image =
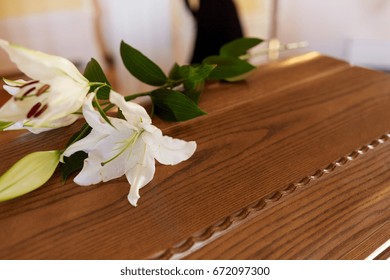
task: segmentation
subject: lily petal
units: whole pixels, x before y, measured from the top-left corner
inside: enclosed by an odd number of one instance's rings
[[[10,95],[15,95],[20,92],[20,87],[24,85],[29,82],[22,79],[14,80],[10,80],[3,78],[3,80],[5,84],[3,87]]]
[[[96,184],[102,181],[102,178],[100,172],[100,158],[96,158],[92,155],[88,155],[90,156],[88,158],[84,160],[84,164],[82,169],[80,173],[74,178],[74,182],[82,186],[87,186],[92,184]]]
[[[11,95],[13,95],[13,96],[19,93],[20,91],[20,89],[19,88],[7,85],[4,85],[3,88],[6,91]]]
[[[27,114],[30,109],[38,102],[39,102],[37,98],[35,97],[30,97],[32,98],[27,98],[22,102],[16,102],[12,98],[7,101],[0,109],[0,120],[5,121],[11,121],[15,122],[20,120],[23,121],[27,119]]]
[[[79,117],[75,115],[69,115],[62,118],[54,120],[50,122],[45,123],[43,126],[39,127],[35,127],[27,121],[28,122],[18,121],[16,122],[12,121],[10,121],[14,123],[13,124],[3,130],[16,130],[25,129],[35,134],[37,134],[57,128],[69,125],[75,122]]]
[[[84,117],[89,125],[95,130],[98,131],[103,134],[110,134],[110,133],[113,129],[100,115],[94,108],[92,104],[93,100],[95,96],[95,93],[90,93],[87,97],[84,103],[83,108],[83,113]]]
[[[92,130],[87,136],[71,145],[64,151],[63,156],[68,157],[75,153],[79,151],[83,151],[88,153],[93,150],[100,141],[106,137],[108,136],[103,134],[101,134],[97,131],[96,130]]]
[[[132,102],[126,102],[126,101],[123,96],[116,92],[111,90],[110,95],[110,102],[114,104],[120,108],[127,121],[131,124],[135,126],[141,121],[143,123],[150,124],[151,120],[148,114],[144,108],[140,105],[136,103]]]
[[[64,58],[32,50],[19,46],[10,44],[10,43],[4,40],[0,39],[0,45],[9,55],[11,60],[17,65],[20,70],[28,76],[46,83],[52,79],[59,75],[68,75],[77,82],[84,83],[88,83],[88,80],[82,76],[74,65],[68,60]]]
[[[143,152],[143,144],[140,140],[130,147],[126,147],[124,142],[119,146],[117,142],[113,147],[118,147],[114,150],[116,154],[120,153],[115,159],[111,161],[104,165],[101,172],[102,176],[103,182],[105,182],[118,178],[122,176],[136,165],[138,161],[138,157],[141,152]],[[105,145],[106,150],[108,145]]]
[[[142,138],[145,143],[150,147],[151,152],[157,161],[163,164],[168,165],[174,165],[186,160],[190,158],[194,153],[197,147],[197,145],[195,141],[188,142],[183,140],[177,139],[167,136],[163,136],[160,130],[153,126],[154,128],[152,131],[149,127],[150,132],[146,132],[142,134]]]
[[[29,126],[29,124],[27,121],[26,123],[18,122],[20,125],[20,127],[16,127],[18,126],[8,128],[5,130],[25,129],[35,134],[39,134],[39,133],[62,127],[67,126],[75,122],[79,117],[75,115],[69,115],[62,118],[54,120],[50,122],[47,122],[43,125],[39,127]]]
[[[3,77],[3,81],[6,82],[4,83],[10,86],[21,86],[29,82],[30,81],[28,81],[21,79],[15,80],[11,80],[4,78]]]
[[[140,197],[139,190],[147,184],[153,179],[155,171],[155,161],[152,155],[148,151],[147,145],[145,145],[143,154],[141,154],[139,159],[135,166],[126,173],[126,177],[131,186],[128,196],[128,200],[133,206],[137,206],[137,202]]]

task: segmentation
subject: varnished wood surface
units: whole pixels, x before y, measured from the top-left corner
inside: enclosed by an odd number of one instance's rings
[[[0,259],[133,259],[156,258],[227,259],[363,259],[390,238],[390,141],[387,134],[390,130],[390,77],[386,74],[350,66],[346,63],[314,53],[309,54],[262,66],[244,84],[211,84],[202,97],[201,105],[209,114],[181,124],[171,124],[155,121],[167,135],[197,141],[199,149],[191,159],[176,166],[157,166],[154,180],[141,190],[139,206],[134,208],[129,205],[126,198],[129,187],[125,178],[90,187],[80,187],[69,181],[62,185],[57,174],[43,187],[23,197],[0,204]],[[31,151],[61,148],[78,125],[39,135],[31,135],[24,132],[3,132],[0,136],[0,172],[4,172],[14,161]]]

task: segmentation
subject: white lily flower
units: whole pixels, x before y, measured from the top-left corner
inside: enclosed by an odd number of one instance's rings
[[[118,106],[126,120],[108,117],[112,125],[108,124],[93,107],[92,102],[95,94],[91,93],[87,98],[83,106],[83,115],[92,129],[91,133],[84,138],[76,142],[67,148],[63,155],[67,157],[78,151],[88,152],[88,157],[84,162],[83,170],[74,178],[75,183],[82,185],[89,185],[108,181],[125,175],[131,186],[128,199],[131,204],[136,206],[139,198],[139,190],[153,179],[155,171],[155,159],[162,164],[169,165],[175,165],[191,157],[196,149],[196,141],[188,142],[162,135],[161,130],[151,124],[151,120],[144,107],[132,102],[128,102],[118,93],[111,91],[110,96],[110,102]]]
[[[5,122],[12,122],[13,124],[5,129],[27,129],[34,133],[69,125],[79,118],[74,113],[80,109],[89,90],[89,82],[77,69],[69,60],[61,57],[50,55],[11,44],[4,40],[0,39],[0,47],[6,51],[12,60],[22,72],[33,79],[29,81],[19,80],[14,81],[4,80],[6,84],[3,88],[13,97],[0,108],[0,121]]]

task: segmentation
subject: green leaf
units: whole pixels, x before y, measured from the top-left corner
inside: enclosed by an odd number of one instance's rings
[[[176,86],[183,85],[184,89],[182,93],[189,97],[193,101],[197,104],[204,87],[204,84],[209,75],[216,66],[217,65],[204,64],[200,64],[179,66],[176,62],[170,71],[168,84],[170,89],[174,89]]]
[[[14,124],[14,122],[6,122],[0,121],[0,131],[2,131],[7,128]]]
[[[168,76],[170,80],[178,80],[182,78],[181,73],[179,71],[181,67],[176,63],[172,66],[172,67],[169,73],[169,76]]]
[[[208,79],[225,79],[234,77],[239,76],[252,70],[256,68],[249,63],[243,60],[238,59],[238,58],[218,56],[209,56],[203,60],[203,63],[212,65],[214,64],[218,65],[213,70],[208,77]]]
[[[196,104],[198,104],[199,100],[204,88],[204,81],[203,83],[199,83],[195,88],[190,89],[186,89],[183,91],[183,95],[184,94],[188,97]]]
[[[205,114],[189,97],[180,92],[167,89],[157,89],[151,93],[151,97],[154,105],[154,111],[158,116],[164,120],[169,121],[183,121],[187,120],[192,119]]]
[[[61,178],[63,182],[65,182],[69,175],[83,168],[84,161],[88,156],[88,154],[82,151],[80,151],[73,154],[69,157],[64,157],[64,162],[61,166]]]
[[[220,54],[221,56],[230,57],[234,57],[238,58],[240,56],[244,54],[250,49],[255,46],[263,42],[263,40],[258,38],[241,38],[234,40],[222,46],[220,50]]]
[[[24,157],[13,165],[9,170],[0,177],[0,201],[8,200],[22,195],[32,191],[38,188],[47,182],[53,174],[59,162],[60,156],[60,152],[56,150],[54,151],[44,151],[32,153]]]
[[[110,87],[111,86],[102,69],[98,62],[94,59],[92,58],[89,63],[88,63],[84,72],[84,76],[91,82],[96,82],[104,84],[107,84],[107,86],[95,85],[91,86],[90,90],[93,91],[100,87],[100,88],[97,93],[97,97],[100,99],[105,100],[109,99]]]
[[[175,81],[179,80],[183,83],[184,89],[183,93],[191,99],[197,104],[201,93],[203,89],[205,81],[209,75],[216,66],[216,65],[203,64],[199,65],[190,65],[178,66],[176,63],[174,67],[171,71],[171,75],[169,76],[175,77]]]
[[[124,64],[128,71],[135,77],[141,81],[147,84],[154,86],[161,86],[165,84],[167,80],[166,76],[159,66],[152,61],[144,55],[141,52],[122,41],[120,48],[120,53]]]
[[[182,66],[180,70],[178,71],[182,73],[182,76],[186,78],[183,83],[185,88],[188,89],[194,89],[199,83],[203,83],[205,80],[216,66],[217,65],[203,64],[202,65],[190,66]]]

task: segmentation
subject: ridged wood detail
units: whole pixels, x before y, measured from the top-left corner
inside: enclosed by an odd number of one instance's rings
[[[387,247],[386,249],[382,251],[379,255],[374,258],[374,260],[385,260],[390,259],[390,247]]]
[[[266,196],[230,215],[222,219],[214,224],[169,248],[152,258],[155,259],[171,259],[178,255],[186,255],[187,252],[190,253],[192,248],[197,244],[200,245],[218,234],[222,234],[236,223],[243,221],[249,217],[251,213],[258,212],[267,207],[271,206],[282,198],[287,197],[297,190],[308,186],[310,182],[318,179],[325,175],[332,173],[336,169],[341,167],[374,149],[380,145],[386,143],[390,138],[390,133],[386,133],[367,144],[357,149],[329,164],[324,168],[318,169],[310,175],[305,177],[298,181],[290,184],[286,187],[280,190],[273,192]],[[390,255],[390,248],[387,248],[384,252],[377,256],[376,258],[382,259],[382,255],[386,256]]]

